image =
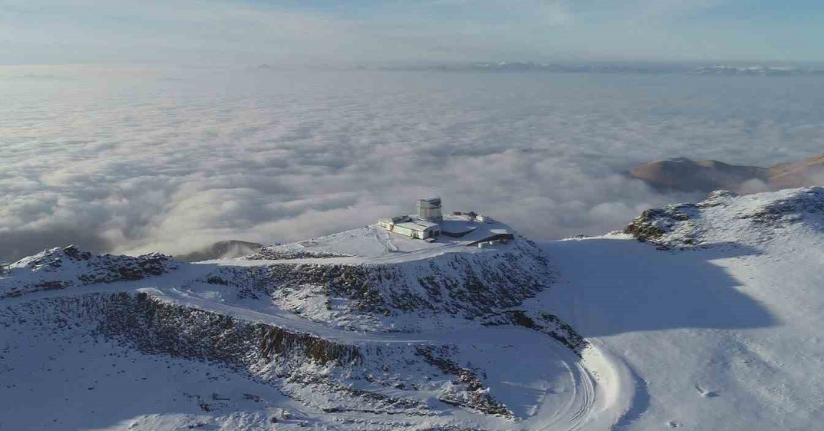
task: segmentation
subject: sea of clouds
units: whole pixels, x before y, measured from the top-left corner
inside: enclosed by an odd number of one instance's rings
[[[264,243],[293,241],[369,224],[381,217],[414,211],[415,198],[436,194],[443,197],[445,210],[474,210],[504,220],[523,233],[539,239],[601,233],[620,228],[643,209],[669,202],[699,199],[700,195],[663,195],[622,173],[635,164],[666,157],[714,158],[733,163],[767,165],[824,153],[824,79],[809,77],[776,78],[459,72],[305,71],[74,67],[0,67],[0,260],[12,260],[47,248],[73,243],[96,252],[147,252],[184,253],[219,240],[238,239]]]

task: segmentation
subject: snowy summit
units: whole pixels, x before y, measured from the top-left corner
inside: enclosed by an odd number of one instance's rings
[[[439,197],[419,200],[416,214],[393,216],[371,226],[289,244],[267,246],[245,257],[188,263],[155,253],[137,257],[92,254],[73,246],[51,249],[8,265],[0,271],[0,400],[0,429],[98,429],[113,430],[214,429],[503,430],[807,429],[824,418],[823,346],[819,341],[823,278],[818,269],[824,255],[824,189],[816,187],[742,196],[717,191],[701,202],[645,211],[622,231],[601,236],[535,243],[496,219],[469,212],[442,213]]]

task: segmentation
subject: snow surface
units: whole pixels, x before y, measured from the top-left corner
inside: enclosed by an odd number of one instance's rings
[[[693,430],[815,430],[824,418],[824,345],[821,337],[824,275],[820,269],[824,261],[824,213],[820,212],[822,188],[812,188],[736,197],[730,194],[716,194],[693,210],[689,220],[675,221],[666,241],[673,244],[694,236],[703,245],[678,251],[661,251],[621,234],[590,238],[543,243],[549,258],[562,269],[559,285],[540,295],[529,307],[548,305],[583,335],[598,342],[625,361],[635,376],[633,404],[615,429],[653,430],[671,427]],[[767,224],[752,217],[789,204],[793,207]]]
[[[259,252],[239,260],[246,261],[270,260],[274,262],[284,260],[307,263],[316,262],[316,259],[323,259],[327,263],[370,263],[405,262],[454,252],[471,253],[496,252],[492,250],[479,249],[468,245],[494,235],[493,231],[504,230],[514,232],[509,226],[499,221],[485,222],[470,221],[466,216],[445,215],[442,225],[447,230],[454,232],[472,231],[460,237],[440,236],[432,243],[410,238],[389,231],[376,225],[372,225],[339,233],[289,244],[268,246]],[[508,245],[499,245],[494,249],[508,248]],[[279,258],[273,259],[266,257],[273,255]]]
[[[213,261],[194,265],[182,264],[167,274],[137,280],[45,290],[0,300],[0,429],[287,429],[294,426],[327,429],[404,429],[685,430],[809,430],[824,420],[824,353],[820,317],[824,305],[822,265],[824,261],[824,189],[814,188],[741,196],[717,192],[698,205],[681,206],[655,221],[662,235],[644,244],[626,233],[540,243],[556,273],[552,286],[516,307],[530,316],[548,312],[559,316],[590,342],[580,356],[541,332],[518,326],[482,326],[480,321],[446,317],[415,332],[393,332],[381,325],[353,330],[335,324],[322,312],[297,314],[277,303],[234,297],[232,287],[191,281],[208,276],[216,268],[295,263],[296,259]],[[276,377],[274,367],[241,372],[212,361],[185,360],[162,354],[145,354],[116,341],[90,335],[91,321],[43,318],[60,310],[61,297],[141,291],[168,303],[224,314],[360,347],[365,361],[359,369],[306,363],[299,371],[332,383],[419,403],[419,407],[357,412],[358,399],[319,392],[319,386]],[[413,264],[450,253],[468,253],[490,261],[515,244],[483,249],[461,246],[458,240],[432,244],[399,238],[369,227],[277,249],[348,255],[344,257],[298,257],[297,262],[312,264]],[[508,408],[511,418],[439,402],[445,395],[470,396],[466,388],[410,351],[430,345],[455,364],[475,372],[485,391]],[[19,284],[14,275],[0,275],[0,288]],[[357,378],[359,372],[372,375],[368,380]],[[423,319],[412,312],[403,319]]]

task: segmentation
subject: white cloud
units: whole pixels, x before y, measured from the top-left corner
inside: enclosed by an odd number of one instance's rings
[[[511,223],[522,232],[538,238],[601,233],[621,227],[644,208],[674,200],[693,200],[700,196],[662,196],[619,173],[633,164],[661,157],[688,156],[754,164],[795,160],[821,151],[824,113],[815,109],[821,98],[791,79],[734,80],[678,76],[664,77],[518,74],[333,72],[290,72],[176,69],[24,68],[0,68],[0,84],[0,92],[8,96],[0,108],[0,128],[3,134],[0,182],[0,260],[34,252],[46,247],[74,243],[99,251],[133,252],[155,250],[177,254],[217,240],[290,241],[369,224],[379,217],[413,209],[416,196],[441,194],[448,209],[475,209]],[[59,79],[30,78],[46,75]]]

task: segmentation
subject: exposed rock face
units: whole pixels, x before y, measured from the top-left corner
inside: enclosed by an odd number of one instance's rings
[[[489,390],[482,385],[481,381],[473,370],[460,366],[448,357],[449,353],[449,346],[444,346],[439,349],[444,354],[439,354],[437,349],[432,346],[418,346],[415,353],[428,363],[447,374],[453,374],[455,378],[450,386],[439,395],[438,400],[452,405],[471,408],[484,413],[499,415],[511,418],[513,414],[506,406],[490,395]]]
[[[27,302],[15,307],[0,308],[0,328],[37,328],[45,332],[68,331],[111,340],[146,354],[160,354],[183,359],[214,362],[244,374],[249,378],[275,386],[286,396],[329,413],[344,412],[430,416],[437,414],[430,406],[409,396],[430,380],[425,376],[437,371],[452,376],[452,383],[442,391],[441,401],[486,413],[510,417],[512,413],[488,391],[473,369],[460,366],[450,357],[457,353],[457,347],[450,345],[411,346],[404,343],[395,346],[341,343],[263,323],[251,322],[225,315],[165,302],[144,293],[119,292],[112,294],[100,293],[50,298]],[[370,384],[394,389],[400,396],[392,396],[356,387]],[[429,373],[398,373],[405,368],[428,369]]]
[[[33,320],[40,325],[61,324],[70,319],[95,325],[94,333],[131,345],[143,353],[162,354],[188,359],[205,359],[217,361],[236,367],[249,367],[261,361],[265,363],[295,357],[294,365],[309,360],[324,364],[350,365],[360,362],[361,356],[356,347],[323,340],[308,334],[302,334],[263,324],[240,321],[230,316],[163,302],[145,293],[132,294],[122,292],[113,294],[91,294],[61,297],[29,302],[22,308],[6,308],[0,316],[0,324],[8,326]]]
[[[744,231],[756,231],[765,232],[762,236],[762,240],[767,241],[780,230],[799,224],[813,231],[822,230],[824,215],[824,187],[811,187],[780,191],[781,197],[766,201],[759,200],[760,195],[739,196],[729,191],[717,191],[712,193],[703,201],[696,204],[684,204],[670,205],[664,208],[646,210],[626,227],[624,232],[632,235],[640,241],[652,243],[663,249],[686,248],[709,245],[722,242],[737,243]],[[759,227],[766,224],[775,229],[765,231]]]
[[[741,219],[748,219],[754,222],[774,226],[801,221],[806,217],[817,215],[824,215],[824,188],[820,187],[815,187],[807,189],[802,189],[802,191],[786,198],[777,200],[765,205],[757,207],[741,215]]]
[[[493,256],[452,253],[416,261],[387,264],[279,264],[252,267],[226,267],[218,268],[202,280],[208,283],[235,286],[242,297],[271,297],[283,307],[290,308],[287,303],[298,296],[323,297],[327,302],[332,298],[347,298],[346,312],[392,315],[415,312],[440,313],[468,318],[482,316],[504,308],[515,306],[548,286],[553,280],[553,272],[539,248],[526,240],[518,240],[516,249]]]
[[[96,255],[80,250],[73,245],[63,248],[54,248],[23,259],[10,265],[7,270],[14,277],[4,285],[0,282],[0,299],[39,291],[61,289],[77,285],[88,285],[102,283],[111,283],[123,281],[134,281],[164,274],[177,269],[180,263],[169,256],[156,253],[147,254],[135,257],[120,255]]]
[[[642,242],[657,242],[667,233],[672,231],[679,223],[690,221],[689,213],[697,207],[693,204],[679,204],[677,205],[670,205],[662,209],[650,209],[646,210],[638,217],[632,220],[629,225],[625,228],[624,232],[633,236]],[[688,238],[683,241],[687,245],[693,244],[695,240]]]
[[[333,413],[440,417],[454,406],[508,421],[524,413],[508,406],[507,394],[494,393],[498,380],[489,377],[502,344],[513,351],[531,351],[506,339],[489,344],[465,343],[463,334],[442,338],[440,332],[468,328],[523,335],[524,331],[499,327],[520,326],[545,335],[530,333],[527,340],[559,341],[580,357],[589,344],[569,326],[551,314],[518,309],[523,302],[554,282],[554,273],[540,247],[524,237],[495,249],[455,247],[409,259],[325,259],[315,253],[309,261],[249,262],[255,259],[272,259],[265,251],[241,261],[188,264],[163,255],[126,256],[94,255],[71,246],[49,250],[11,265],[11,274],[0,279],[0,329],[36,331],[62,337],[68,333],[84,341],[116,343],[118,348],[210,364],[277,389],[280,394],[314,410]],[[96,285],[156,277],[177,270],[170,277],[144,283],[127,283],[31,296],[31,300],[9,299],[29,293],[85,285]],[[215,394],[210,398],[191,394],[204,412],[219,408],[224,399]],[[298,248],[289,257],[302,257]]]
[[[508,310],[503,312],[486,317],[482,325],[487,326],[514,325],[520,326],[544,333],[564,345],[574,353],[580,357],[585,349],[589,346],[589,342],[569,325],[556,316],[548,313],[539,313],[536,315],[532,315],[528,312],[523,310]]]
[[[346,257],[350,257],[350,255],[328,252],[306,251],[293,251],[295,250],[284,251],[278,250],[276,246],[274,247],[265,247],[252,254],[243,257],[244,260],[289,260],[313,258],[325,258]]]
[[[742,194],[781,189],[824,185],[824,155],[818,155],[797,163],[783,163],[768,168],[732,165],[713,160],[705,160],[695,161],[685,158],[661,160],[637,166],[631,169],[630,174],[657,188],[689,192],[707,192],[723,189]]]

